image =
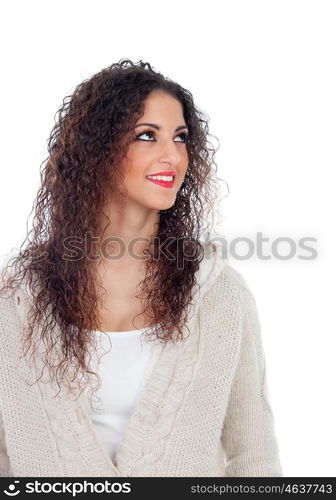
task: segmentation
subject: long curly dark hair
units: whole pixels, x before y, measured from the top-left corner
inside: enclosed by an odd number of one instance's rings
[[[177,98],[182,105],[184,116],[189,132],[186,142],[189,162],[184,181],[171,208],[160,211],[160,221],[153,249],[149,251],[146,263],[146,277],[141,283],[141,296],[145,305],[144,313],[151,318],[154,336],[164,342],[181,340],[192,300],[192,290],[196,283],[195,275],[204,256],[204,248],[200,240],[201,233],[212,230],[215,219],[219,189],[215,152],[210,140],[207,115],[196,108],[191,93],[176,82],[155,71],[149,63],[134,63],[128,59],[123,59],[103,69],[78,85],[72,94],[64,98],[48,142],[48,157],[41,164],[41,184],[33,205],[34,215],[33,225],[15,258],[10,260],[3,270],[4,277],[10,265],[16,269],[4,283],[0,294],[16,289],[25,279],[33,299],[25,331],[26,355],[34,340],[38,345],[43,341],[48,348],[44,359],[57,383],[74,367],[74,379],[80,371],[82,375],[96,374],[90,370],[87,360],[89,345],[96,345],[92,331],[100,328],[97,312],[99,304],[91,258],[72,259],[64,258],[64,242],[70,237],[78,237],[81,242],[85,233],[101,234],[102,228],[99,224],[99,217],[107,199],[107,193],[117,193],[124,174],[119,166],[133,137],[135,123],[143,115],[145,98],[154,90],[161,90]],[[48,356],[57,344],[62,358],[53,366]],[[170,260],[161,256],[166,243],[169,247]],[[184,259],[182,267],[175,264],[187,254],[193,258]],[[36,338],[36,325],[41,335]]]

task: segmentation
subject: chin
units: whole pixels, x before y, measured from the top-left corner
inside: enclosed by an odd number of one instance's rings
[[[161,203],[154,206],[153,207],[154,210],[159,211],[167,210],[171,208],[174,205],[175,201],[174,202],[168,203]]]
[[[150,209],[157,211],[157,212],[161,210],[167,210],[171,208],[175,204],[176,198],[177,197],[172,197],[170,201],[166,199],[157,200],[157,199],[151,203],[148,203],[148,199],[147,202],[145,206]]]

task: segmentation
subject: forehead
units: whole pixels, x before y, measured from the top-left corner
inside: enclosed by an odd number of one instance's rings
[[[160,91],[153,91],[147,98],[144,103],[144,113],[142,117],[151,115],[155,115],[164,117],[175,117],[179,119],[183,118],[183,110],[182,105],[178,99],[171,95],[167,93]]]

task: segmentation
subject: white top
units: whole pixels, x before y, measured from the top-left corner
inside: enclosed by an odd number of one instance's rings
[[[102,379],[102,385],[92,396],[94,409],[91,408],[87,389],[83,398],[84,406],[94,426],[97,436],[105,446],[112,461],[122,440],[127,423],[134,410],[138,397],[144,381],[144,370],[152,354],[153,341],[149,342],[143,334],[148,328],[138,330],[115,332],[108,332],[94,331],[99,337],[98,355],[102,356],[99,363],[95,365],[95,370]]]

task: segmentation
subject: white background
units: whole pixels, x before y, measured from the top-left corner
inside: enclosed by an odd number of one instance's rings
[[[2,57],[1,94],[1,111],[0,256],[5,256],[15,247],[19,248],[26,234],[26,224],[40,180],[39,167],[47,155],[46,143],[54,123],[54,116],[62,101],[84,79],[124,57],[137,61],[141,59],[190,90],[199,108],[210,116],[210,132],[220,140],[220,148],[216,156],[220,177],[228,183],[230,194],[222,200],[223,221],[221,227],[229,242],[240,236],[256,241],[257,232],[268,238],[263,251],[271,259],[229,257],[232,265],[243,274],[255,296],[261,320],[268,375],[268,382],[284,476],[336,476],[335,347],[335,165],[336,93],[335,49],[336,4],[332,1],[183,1],[61,1],[56,2],[24,1],[9,2],[1,9],[2,23],[0,32]],[[280,237],[293,238],[295,257],[282,261],[272,255],[271,242]],[[317,259],[302,261],[298,240],[305,237],[316,238]],[[289,249],[285,243],[277,250],[285,256]],[[237,250],[243,256],[247,247],[242,244]]]

